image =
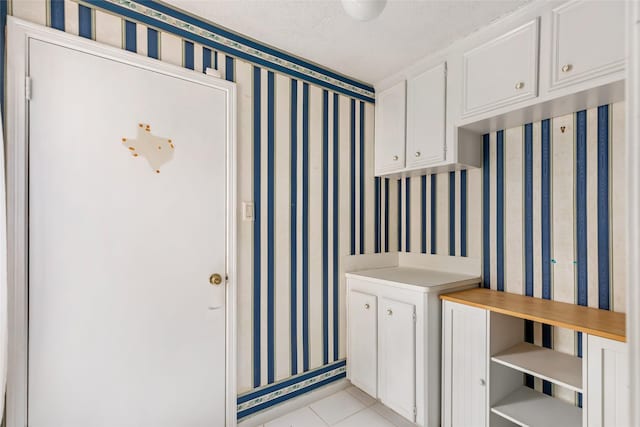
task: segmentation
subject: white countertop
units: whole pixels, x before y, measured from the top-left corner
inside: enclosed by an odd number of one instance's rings
[[[419,290],[423,292],[439,291],[451,287],[455,287],[480,283],[481,278],[478,276],[433,270],[409,267],[392,267],[390,268],[371,269],[346,273],[346,277],[351,278],[362,278],[374,282],[385,284],[391,284],[400,287],[413,290]]]

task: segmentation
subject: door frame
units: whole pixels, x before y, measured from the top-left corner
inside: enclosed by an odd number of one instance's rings
[[[626,324],[629,365],[629,419],[630,425],[638,425],[640,421],[640,377],[640,288],[636,286],[640,278],[640,266],[636,261],[640,255],[640,148],[638,144],[640,139],[640,82],[640,4],[636,1],[631,1],[627,3],[626,24],[627,44],[626,83],[626,126],[627,192],[626,196],[628,204],[627,217],[628,240],[627,245],[627,309]]]
[[[28,403],[28,177],[28,120],[27,83],[30,39],[38,40],[108,59],[219,89],[226,93],[227,110],[226,163],[227,170],[226,203],[226,272],[228,279],[226,283],[225,374],[225,417],[227,426],[236,426],[237,391],[236,386],[236,307],[237,217],[236,183],[237,179],[236,162],[236,84],[174,65],[59,31],[28,22],[9,16],[7,22],[7,54],[6,115],[7,238],[8,312],[8,367],[6,405],[6,427],[27,427]]]

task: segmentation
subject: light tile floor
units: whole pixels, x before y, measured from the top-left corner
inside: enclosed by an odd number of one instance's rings
[[[355,387],[351,386],[334,394],[312,403],[307,406],[284,415],[263,425],[262,427],[376,427],[415,427],[415,425],[409,422]]]

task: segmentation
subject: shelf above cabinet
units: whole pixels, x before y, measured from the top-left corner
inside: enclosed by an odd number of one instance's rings
[[[491,358],[492,361],[517,370],[549,381],[577,392],[583,392],[582,369],[582,360],[578,357],[559,352],[531,344],[523,342],[497,354]]]
[[[525,386],[523,386],[510,393],[507,397],[491,408],[492,412],[507,419],[512,422],[524,427],[534,427],[538,426],[543,427],[554,425],[566,427],[582,427],[582,410],[579,408],[570,404],[535,391]]]

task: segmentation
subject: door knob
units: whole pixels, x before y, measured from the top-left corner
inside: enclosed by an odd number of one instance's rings
[[[370,307],[371,306],[367,303],[364,305],[365,309],[369,309]]]
[[[387,313],[390,317],[393,313],[391,309],[387,309]]]
[[[566,64],[561,67],[562,72],[566,73],[572,70],[572,64]]]
[[[421,152],[420,151],[416,151],[415,153],[415,157],[419,157],[421,156]]]
[[[515,89],[519,90],[523,88],[525,84],[523,83],[525,82],[518,82],[517,84],[516,82]]]
[[[209,277],[209,280],[210,284],[215,285],[220,285],[222,282],[222,276],[216,272]]]
[[[394,161],[396,161],[400,158],[396,155],[394,155],[393,158]]]

